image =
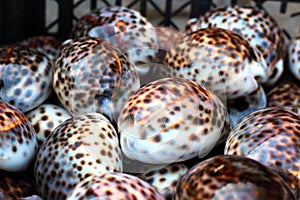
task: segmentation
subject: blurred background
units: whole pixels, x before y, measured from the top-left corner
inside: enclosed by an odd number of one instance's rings
[[[243,0],[188,0],[108,0],[0,0],[0,44],[7,44],[25,39],[32,36],[39,35],[53,35],[62,40],[67,39],[71,28],[78,18],[83,15],[96,8],[117,5],[126,6],[138,10],[151,21],[154,25],[174,27],[182,31],[187,20],[192,17],[197,17],[201,15],[207,10],[212,7],[221,5],[240,4],[250,4],[259,6],[268,11],[277,21],[284,30],[288,39],[294,37],[300,30],[300,0],[257,0],[255,1]]]

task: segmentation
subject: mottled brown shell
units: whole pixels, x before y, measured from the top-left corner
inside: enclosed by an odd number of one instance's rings
[[[166,66],[166,73],[172,76],[186,78],[207,86],[208,88],[222,99],[232,99],[249,94],[258,88],[258,82],[265,82],[267,79],[267,66],[260,52],[251,46],[250,43],[239,35],[231,31],[219,28],[208,28],[204,29],[200,29],[194,32],[188,34],[179,41],[171,51],[167,53],[164,63]]]
[[[218,156],[205,160],[191,168],[178,182],[175,195],[175,199],[179,200],[190,199],[212,200],[237,199],[262,199],[291,200],[295,199],[288,186],[280,176],[276,172],[256,161],[242,156]]]

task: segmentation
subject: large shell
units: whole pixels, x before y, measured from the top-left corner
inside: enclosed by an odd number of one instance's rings
[[[123,173],[100,173],[89,177],[78,184],[76,186],[70,194],[68,195],[67,200],[93,199],[114,200],[118,199],[127,200],[165,200],[151,185],[144,181],[132,175],[127,174]]]
[[[246,156],[258,161],[263,164],[284,174],[290,184],[292,189],[294,189],[296,193],[300,194],[300,115],[289,110],[279,107],[270,107],[253,112],[247,116],[231,130],[226,141],[225,154]]]
[[[118,121],[118,126],[122,151],[128,158],[151,164],[163,164],[186,160],[196,156],[205,156],[223,136],[228,130],[228,118],[226,108],[218,97],[202,86],[192,81],[180,78],[165,78],[150,83],[142,87],[130,97],[127,103],[125,104]]]
[[[52,85],[53,67],[52,63],[46,55],[41,52],[31,48],[18,46],[12,46],[4,48],[0,48],[0,98],[21,110],[22,112],[26,112],[36,107],[48,98],[52,91]]]
[[[157,51],[157,39],[155,30],[151,23],[137,11],[135,10],[124,7],[113,6],[111,7],[106,7],[97,9],[86,15],[82,16],[74,26],[70,37],[75,39],[88,36],[102,38],[119,48],[129,59],[135,66],[139,73],[146,74],[150,69],[148,65],[143,65],[146,63],[151,63],[156,56]]]
[[[193,19],[187,22],[186,29],[189,33],[203,28],[219,27],[230,30],[240,35],[247,40],[262,53],[269,68],[268,79],[267,84],[274,84],[280,77],[283,72],[283,64],[286,50],[283,32],[271,15],[264,10],[253,6],[244,6],[237,5],[233,6],[225,6],[213,8],[207,12],[197,20]]]
[[[216,156],[203,161],[191,168],[179,181],[177,185],[175,197],[176,200],[193,199],[209,200],[240,199],[258,200],[259,199],[293,200],[295,199],[288,186],[282,178],[276,172],[256,161],[242,156],[222,155],[220,156]]]
[[[231,31],[219,28],[208,28],[204,29],[201,29],[186,35],[169,53],[168,51],[164,64],[166,65],[167,71],[171,76],[181,77],[189,79],[205,85],[223,100],[236,98],[238,97],[247,95],[254,91],[258,88],[258,82],[263,82],[267,81],[267,72],[268,70],[265,61],[260,52],[251,46],[250,43],[239,35]]]
[[[119,142],[117,134],[110,122],[102,115],[98,113],[88,113],[69,119],[62,123],[56,128],[54,130],[40,148],[36,159],[34,171],[36,184],[39,191],[45,199],[65,199],[74,186],[88,176],[102,172],[118,172],[122,171],[121,151],[119,147]]]
[[[0,169],[8,171],[24,171],[31,163],[34,160],[38,147],[36,132],[31,124],[22,112],[4,101],[0,99]]]
[[[65,43],[56,62],[53,80],[53,87],[64,107],[74,116],[84,113],[93,112],[98,112],[107,116],[112,120],[117,118],[119,111],[131,93],[132,93],[140,87],[139,78],[137,73],[133,66],[129,63],[126,57],[120,53],[118,49],[102,39],[98,38],[82,38],[77,40],[73,40]]]

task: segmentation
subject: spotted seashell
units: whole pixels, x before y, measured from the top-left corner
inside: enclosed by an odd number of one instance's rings
[[[39,51],[31,48],[18,46],[11,46],[4,48],[0,48],[0,98],[19,109],[23,112],[26,112],[36,107],[42,103],[48,98],[52,91],[52,82],[53,66],[51,62],[47,56]]]
[[[256,161],[252,159],[241,156],[225,155],[219,155],[221,156],[216,156],[203,161],[193,167],[184,175],[181,178],[178,182],[176,189],[175,198],[177,200],[190,199],[213,200],[247,199],[252,200],[274,199],[279,200],[295,200],[295,199],[288,186],[278,173]]]
[[[8,171],[23,171],[27,169],[27,168],[34,159],[38,148],[37,138],[36,133],[32,125],[21,111],[10,105],[6,102],[0,99],[0,169]]]
[[[228,128],[228,117],[226,108],[218,97],[211,92],[206,88],[192,81],[181,78],[165,78],[150,83],[142,87],[136,92],[131,95],[127,103],[125,104],[118,120],[118,129],[120,136],[120,140],[122,151],[128,158],[150,164],[167,164],[175,162],[182,161],[198,156],[205,156],[223,136],[227,134]]]

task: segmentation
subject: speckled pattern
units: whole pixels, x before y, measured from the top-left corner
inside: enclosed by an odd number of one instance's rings
[[[35,130],[36,131],[39,145],[39,147],[59,124],[72,117],[71,116],[64,108],[53,104],[43,104],[27,113],[26,112],[26,116],[31,123]]]
[[[247,116],[231,130],[227,139],[224,154],[239,155],[248,157],[256,160],[265,165],[282,173],[286,173],[289,178],[290,176],[291,187],[300,193],[300,121],[300,117],[298,114],[286,109],[278,107],[270,107],[253,112]]]
[[[178,181],[181,176],[185,174],[188,170],[188,167],[183,164],[179,163],[175,163],[153,171],[149,171],[145,173],[139,175],[140,178],[146,181],[157,189],[158,192],[166,198],[164,199],[172,199],[173,193],[175,190]]]
[[[231,31],[219,28],[208,28],[206,29],[201,29],[186,35],[167,55],[164,63],[167,68],[167,73],[173,76],[186,78],[197,82],[208,87],[212,91],[222,99],[232,99],[249,94],[258,88],[258,82],[263,82],[267,81],[267,77],[268,69],[264,59],[259,51],[251,47],[247,40],[246,40],[239,35]]]
[[[152,24],[136,10],[131,9],[124,7],[112,6],[97,9],[81,17],[74,26],[71,32],[71,38],[75,39],[86,36],[97,37],[105,39],[120,49],[129,59],[135,66],[139,73],[144,74],[148,72],[150,68],[143,64],[153,62],[157,52],[157,40],[156,33]]]
[[[289,64],[289,68],[293,75],[299,80],[300,80],[300,34],[296,37],[289,43],[288,48]]]
[[[43,53],[48,56],[48,58],[52,61],[53,65],[55,61],[59,51],[59,49],[61,45],[61,41],[52,36],[34,36],[18,43],[17,45],[22,45],[28,47],[33,48]]]
[[[102,173],[89,177],[78,184],[74,189],[68,196],[67,200],[76,200],[95,199],[116,200],[114,199],[123,200],[164,200],[164,198],[150,185],[146,182],[134,176],[128,174],[122,173]]]
[[[0,48],[0,98],[4,100],[24,112],[28,111],[36,107],[46,100],[52,91],[52,82],[53,66],[51,62],[47,56],[39,51],[31,48],[19,46],[11,46],[4,48]]]
[[[0,170],[0,199],[3,200],[10,200],[19,199],[37,194],[37,192],[34,186],[33,180],[31,180],[27,177],[20,173],[12,173],[5,171]]]
[[[205,156],[213,147],[228,131],[228,117],[226,108],[217,96],[212,93],[204,87],[190,80],[179,78],[165,78],[150,83],[142,87],[130,97],[127,103],[125,104],[118,121],[118,129],[120,136],[121,147],[123,152],[128,158],[146,163],[157,164],[168,163],[186,160],[196,156]]]
[[[267,107],[283,107],[291,110],[300,114],[300,84],[296,81],[287,81],[289,82],[284,82],[277,85],[272,88],[267,94]]]
[[[271,15],[264,10],[253,6],[241,6],[238,5],[234,6],[222,6],[214,8],[206,12],[203,16],[198,19],[193,19],[187,23],[186,30],[189,32],[195,31],[199,29],[206,28],[217,27],[227,29],[239,34],[246,39],[263,54],[267,64],[269,67],[268,84],[274,84],[280,77],[283,71],[283,61],[286,53],[286,49],[283,32]]]
[[[119,142],[117,134],[110,122],[102,115],[98,113],[88,113],[69,119],[62,123],[56,128],[54,130],[40,148],[37,157],[34,171],[36,184],[39,191],[43,196],[44,199],[65,199],[68,194],[76,184],[91,175],[103,172],[118,172],[122,171],[121,155],[121,151],[119,147]]]
[[[8,171],[24,171],[33,160],[35,156],[36,152],[38,148],[36,132],[35,131],[31,124],[22,112],[4,101],[0,99],[0,162],[0,169]]]
[[[242,156],[216,156],[203,161],[191,168],[179,181],[177,185],[175,197],[176,200],[198,199],[205,200],[227,200],[238,199],[261,200],[267,199],[282,200],[293,200],[295,199],[288,186],[276,172],[256,161]]]
[[[119,111],[131,93],[132,93],[140,87],[139,78],[137,73],[133,66],[128,62],[127,58],[122,55],[118,49],[102,39],[98,38],[81,38],[81,39],[69,41],[64,44],[56,62],[53,80],[53,87],[58,97],[68,112],[70,112],[73,116],[90,112],[98,112],[107,116],[112,120],[117,118]]]

